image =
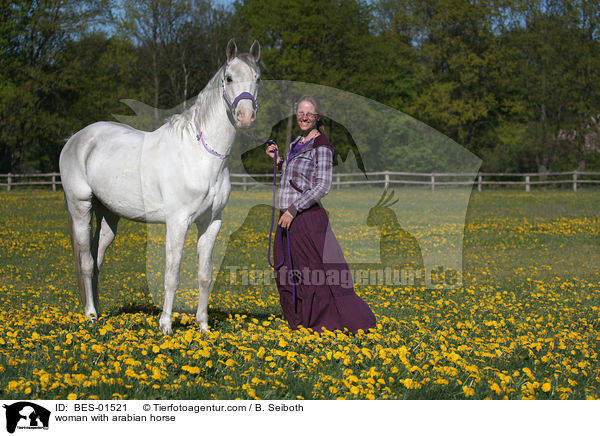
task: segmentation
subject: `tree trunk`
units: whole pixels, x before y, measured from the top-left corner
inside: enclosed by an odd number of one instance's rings
[[[157,58],[156,47],[154,47],[153,54],[153,65],[154,87],[154,123],[158,122],[158,116],[159,94],[159,80],[158,73]]]

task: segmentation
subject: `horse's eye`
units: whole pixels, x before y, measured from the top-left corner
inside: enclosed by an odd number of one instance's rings
[[[229,84],[230,83],[233,81],[232,77],[228,75],[226,78],[226,80]]]
[[[256,80],[257,84],[258,83],[261,81],[261,77],[259,76]]]

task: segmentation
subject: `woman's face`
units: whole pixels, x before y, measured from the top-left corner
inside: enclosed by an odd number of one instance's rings
[[[300,128],[303,132],[309,132],[315,127],[318,117],[316,109],[312,103],[308,101],[301,101],[298,105],[296,115],[298,124]]]

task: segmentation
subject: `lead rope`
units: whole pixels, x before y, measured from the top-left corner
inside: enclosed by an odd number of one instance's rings
[[[285,258],[285,254],[283,244],[283,233],[285,230],[287,237],[287,250],[289,262],[289,277],[292,284],[292,293],[294,307],[296,311],[296,289],[293,274],[293,268],[291,254],[290,242],[289,229],[282,229],[281,235],[282,255],[282,260],[278,265],[274,265],[271,262],[271,255],[272,233],[274,225],[275,213],[276,182],[277,160],[277,151],[275,148],[274,153],[274,175],[273,186],[272,209],[271,225],[269,235],[268,257],[267,255],[269,265],[275,269],[279,268],[284,264]]]

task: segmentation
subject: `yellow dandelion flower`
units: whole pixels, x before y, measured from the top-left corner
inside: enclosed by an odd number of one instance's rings
[[[502,392],[502,390],[497,383],[494,382],[490,387],[490,389],[496,393],[496,394],[500,395]]]

